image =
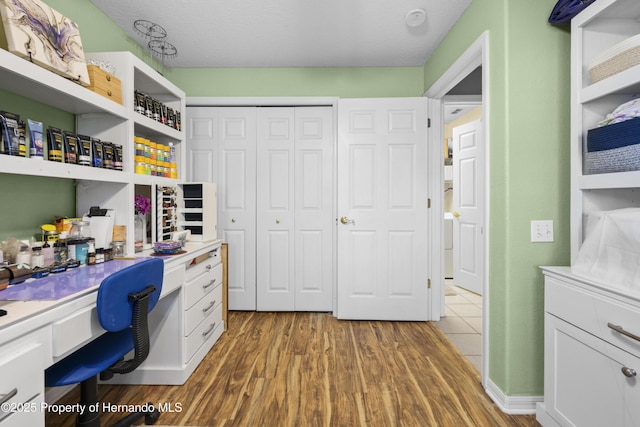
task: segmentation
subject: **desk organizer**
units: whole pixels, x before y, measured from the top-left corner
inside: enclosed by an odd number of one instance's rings
[[[583,173],[586,175],[640,170],[640,117],[630,120],[589,130],[587,134],[587,146],[584,155]]]
[[[122,93],[121,82],[119,79],[103,70],[95,65],[87,65],[87,68],[90,81],[89,89],[117,103],[122,104]]]

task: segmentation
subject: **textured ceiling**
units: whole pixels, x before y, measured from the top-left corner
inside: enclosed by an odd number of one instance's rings
[[[134,39],[146,47],[149,41],[134,30],[134,21],[141,19],[160,25],[166,30],[166,41],[176,47],[178,54],[175,58],[163,58],[168,67],[303,67],[422,66],[473,0],[171,0],[92,0],[93,3]],[[417,27],[409,27],[405,21],[407,14],[414,9],[426,10],[426,23]]]

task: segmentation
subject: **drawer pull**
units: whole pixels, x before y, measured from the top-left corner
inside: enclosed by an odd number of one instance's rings
[[[626,367],[622,367],[621,370],[624,376],[631,378],[636,376],[637,374],[637,373],[634,369]]]
[[[211,324],[209,329],[201,334],[203,335],[201,336],[205,337],[211,333],[215,328],[216,323],[215,322]]]
[[[208,284],[204,285],[203,284],[203,289],[206,289],[210,287],[215,284],[216,280],[215,278],[211,280]]]
[[[8,402],[10,400],[15,396],[17,395],[19,389],[15,388],[8,393],[2,396],[2,397],[0,400],[0,405],[1,405]]]
[[[207,265],[206,268],[207,271],[209,271],[214,267],[211,265]]]
[[[216,302],[214,299],[207,307],[202,309],[203,313],[207,313],[215,304]]]
[[[621,334],[631,338],[637,341],[640,341],[640,336],[638,336],[629,332],[625,331],[622,326],[611,324],[613,323],[608,323],[607,326],[612,329]]]

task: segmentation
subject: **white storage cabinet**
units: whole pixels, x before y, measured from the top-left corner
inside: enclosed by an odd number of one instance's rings
[[[0,356],[0,376],[2,380],[0,386],[0,427],[21,426],[35,426],[43,424],[41,406],[44,401],[44,378],[43,373],[45,365],[45,360],[51,357],[51,350],[47,339],[51,331],[47,328],[42,328],[27,334],[11,343]]]
[[[543,426],[640,426],[640,412],[637,405],[640,395],[637,373],[640,367],[640,292],[636,295],[616,291],[605,283],[595,282],[573,275],[569,267],[545,268],[545,361],[544,402],[537,405],[537,419]],[[571,119],[571,258],[575,259],[586,236],[586,220],[590,215],[601,211],[640,206],[640,171],[587,175],[583,174],[583,159],[588,131],[619,105],[637,97],[640,92],[640,64],[595,83],[590,82],[588,67],[598,55],[625,39],[640,33],[640,3],[636,0],[597,0],[572,20]],[[624,330],[615,330],[620,325]]]

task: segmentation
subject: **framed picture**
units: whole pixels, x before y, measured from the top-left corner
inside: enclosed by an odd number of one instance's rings
[[[0,33],[0,46],[13,53],[29,60],[38,65],[85,85],[90,85],[79,29],[76,23],[65,17],[49,6],[38,0],[0,0],[0,13],[3,29]]]

